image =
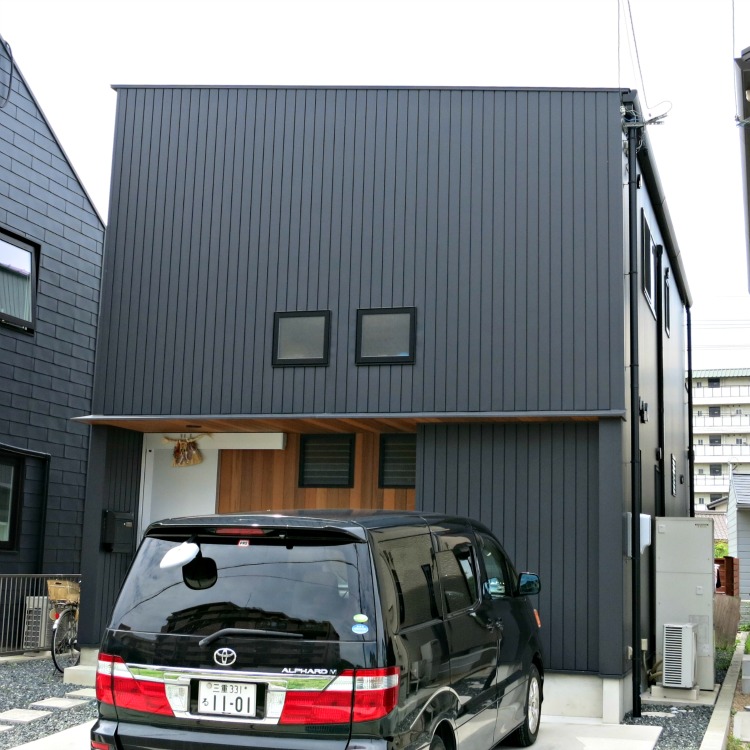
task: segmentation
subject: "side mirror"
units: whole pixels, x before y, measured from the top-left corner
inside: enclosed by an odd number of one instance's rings
[[[525,572],[520,574],[519,581],[519,592],[521,596],[526,596],[538,594],[541,589],[541,584],[538,575]]]

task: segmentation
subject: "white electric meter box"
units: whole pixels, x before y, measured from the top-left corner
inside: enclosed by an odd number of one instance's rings
[[[672,623],[693,623],[696,636],[697,660],[697,683],[700,690],[714,690],[714,662],[713,610],[715,589],[713,526],[712,518],[655,518],[654,539],[655,555],[657,660],[663,660],[665,655],[662,637],[665,625]]]

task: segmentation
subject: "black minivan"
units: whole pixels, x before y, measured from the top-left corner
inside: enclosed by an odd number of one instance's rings
[[[539,617],[526,597],[539,592],[539,577],[528,573],[517,574],[499,542],[485,526],[469,519],[411,512],[361,512],[338,510],[180,518],[153,523],[147,531],[118,598],[99,652],[96,685],[100,717],[92,729],[92,750],[207,750],[230,747],[264,750],[486,750],[505,739],[522,746],[532,745],[538,733],[544,681]]]

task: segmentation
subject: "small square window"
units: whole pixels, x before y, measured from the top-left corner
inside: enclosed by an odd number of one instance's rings
[[[711,476],[722,476],[722,464],[710,464],[709,467]]]
[[[308,365],[327,365],[329,358],[330,324],[331,316],[330,311],[314,311],[310,312],[276,312],[274,316],[273,349],[273,366]]]
[[[709,439],[709,445],[716,446],[720,446],[722,443],[722,438],[719,434],[715,436],[710,436]]]
[[[29,330],[33,330],[35,321],[36,267],[36,252],[33,246],[0,231],[0,321]]]
[[[357,364],[409,364],[415,362],[415,349],[416,335],[415,331],[416,315],[416,308],[358,309],[355,360]]]
[[[720,417],[721,415],[721,407],[719,406],[709,406],[709,417]]]
[[[300,443],[300,464],[299,487],[339,487],[346,488],[353,487],[354,469],[354,457],[355,435],[302,435]]]
[[[711,388],[719,388],[720,386],[720,378],[709,378],[708,381],[708,387]]]
[[[415,487],[416,479],[416,434],[382,434],[380,441],[380,453],[379,486],[383,488],[408,488]]]
[[[18,524],[18,514],[20,509],[21,483],[23,461],[19,458],[0,454],[0,550],[16,550],[16,535]]]

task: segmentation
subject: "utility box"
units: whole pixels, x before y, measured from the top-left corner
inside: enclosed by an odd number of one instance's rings
[[[666,626],[676,623],[693,625],[697,658],[696,682],[700,690],[714,690],[714,658],[713,611],[715,588],[713,549],[713,524],[710,519],[688,518],[656,518],[654,540],[655,547],[657,660],[665,661],[663,634]]]
[[[134,517],[133,513],[104,510],[102,518],[102,528],[101,539],[102,547],[107,551],[123,553],[132,553],[134,546]]]

